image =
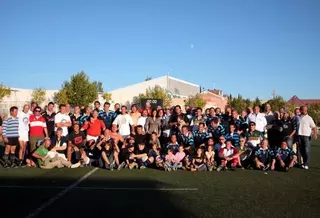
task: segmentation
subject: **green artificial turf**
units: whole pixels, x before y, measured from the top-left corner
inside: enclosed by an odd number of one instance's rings
[[[41,212],[38,217],[58,217],[62,218],[81,217],[87,218],[92,217],[107,217],[111,216],[124,217],[267,217],[320,217],[320,146],[319,139],[312,147],[311,165],[308,171],[300,169],[293,169],[287,173],[281,172],[270,172],[266,174],[258,171],[242,170],[222,172],[203,172],[197,173],[183,171],[173,172],[166,172],[152,169],[138,170],[126,170],[109,172],[105,170],[99,169],[79,184],[76,188],[72,189]],[[0,168],[1,217],[7,218],[16,217],[25,217],[53,197],[94,168],[62,169],[45,170],[37,169],[6,169]],[[121,190],[121,188],[129,188],[132,190]],[[166,190],[159,191],[160,187]]]

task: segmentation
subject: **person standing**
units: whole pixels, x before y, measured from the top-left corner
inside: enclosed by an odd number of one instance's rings
[[[259,106],[255,106],[254,108],[254,112],[248,115],[248,122],[254,122],[256,125],[256,130],[262,133],[263,135],[265,132],[265,130],[267,125],[267,121],[264,114],[260,113],[260,108]]]
[[[113,125],[117,125],[119,130],[119,133],[124,139],[130,135],[130,130],[133,135],[135,134],[134,129],[134,127],[133,122],[131,116],[127,114],[127,108],[126,106],[122,106],[121,109],[121,114],[117,116],[113,123]]]
[[[100,112],[99,113],[99,119],[103,120],[104,123],[107,129],[111,130],[112,124],[117,115],[115,112],[110,110],[110,104],[109,102],[105,102],[104,105],[104,110]]]
[[[59,107],[60,112],[56,114],[55,119],[55,132],[59,126],[60,127],[61,127],[63,131],[63,136],[67,136],[68,134],[68,127],[72,126],[71,125],[71,121],[70,117],[67,113],[66,110],[66,106],[63,104],[62,103]]]
[[[308,115],[308,110],[306,106],[302,106],[300,109],[301,115],[300,123],[298,131],[299,139],[299,144],[300,150],[302,157],[304,164],[303,162],[302,168],[308,170],[309,168],[309,163],[311,148],[311,137],[312,133],[315,140],[317,140],[317,129],[315,124],[311,116]]]
[[[285,140],[287,143],[287,145],[291,150],[294,142],[294,137],[296,133],[296,128],[297,130],[296,124],[292,118],[290,117],[289,112],[288,110],[285,110],[284,115],[281,121],[282,121],[282,127],[283,139],[281,140]]]
[[[34,110],[34,114],[30,116],[29,120],[30,126],[30,153],[32,153],[36,150],[37,146],[37,142],[43,140],[45,135],[46,138],[48,138],[48,134],[46,122],[44,118],[44,117],[41,116],[41,109],[38,105]]]
[[[14,106],[10,108],[10,115],[3,123],[3,136],[5,144],[5,150],[3,160],[4,158],[4,167],[8,169],[9,166],[14,167],[16,166],[16,156],[15,154],[16,148],[19,144],[19,120],[17,116],[18,112],[18,108]]]
[[[19,124],[19,142],[20,146],[19,151],[19,161],[18,165],[21,166],[23,166],[23,162],[26,148],[26,146],[29,140],[29,120],[30,114],[28,113],[29,111],[29,107],[27,104],[23,106],[23,110],[18,112]]]
[[[54,110],[54,104],[53,102],[49,102],[47,108],[47,109],[42,115],[46,121],[47,128],[48,132],[48,134],[50,138],[54,136],[55,132],[54,129],[55,125],[54,120],[56,114]]]
[[[132,118],[134,126],[137,126],[138,124],[138,120],[141,115],[141,114],[137,109],[136,103],[135,105],[134,103],[131,107],[131,110],[130,115]]]

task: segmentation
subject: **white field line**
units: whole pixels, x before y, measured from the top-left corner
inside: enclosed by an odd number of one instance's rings
[[[96,190],[115,191],[198,191],[198,188],[142,188],[136,187],[138,188],[132,187],[121,187],[117,188],[101,187],[74,187],[71,189],[90,190]],[[66,189],[70,187],[56,186],[0,186],[0,188],[25,189]]]
[[[72,189],[74,188],[83,181],[91,175],[96,171],[99,169],[97,168],[95,168],[93,169],[78,180],[74,183],[67,187],[64,187],[63,190],[53,197],[51,198],[39,207],[34,211],[30,213],[30,214],[26,216],[26,218],[30,218],[35,217],[41,213],[41,212],[52,204],[57,200],[62,197],[68,192]]]

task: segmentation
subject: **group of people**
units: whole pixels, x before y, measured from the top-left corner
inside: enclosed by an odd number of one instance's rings
[[[164,108],[160,106],[153,109],[148,101],[144,108],[139,109],[136,105],[132,105],[129,112],[126,106],[117,103],[112,111],[108,102],[104,103],[101,110],[100,102],[96,101],[93,110],[91,107],[75,106],[60,104],[57,114],[54,110],[55,106],[53,102],[49,103],[43,111],[35,102],[20,109],[14,106],[10,108],[10,115],[0,122],[0,135],[5,145],[4,155],[1,160],[4,167],[39,167],[45,169],[65,167],[73,168],[91,165],[110,170],[153,168],[169,171],[175,171],[179,169],[194,171],[220,171],[228,169],[244,168],[262,170],[278,170],[287,171],[295,165],[308,170],[312,135],[317,140],[317,130],[314,121],[308,114],[306,106],[296,108],[293,114],[283,108],[276,112],[272,112],[271,105],[267,104],[263,114],[259,106],[241,111],[237,111],[227,106],[222,114],[221,108],[209,108],[203,112],[202,108],[193,108],[186,106],[184,114],[179,104],[172,108]]]

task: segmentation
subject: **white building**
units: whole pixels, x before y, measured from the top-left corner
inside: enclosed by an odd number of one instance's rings
[[[131,104],[134,97],[142,93],[145,93],[146,89],[151,88],[157,85],[169,91],[169,95],[173,98],[184,98],[189,96],[194,95],[200,92],[200,86],[192,83],[188,82],[169,76],[163,76],[156,78],[150,80],[131,85],[111,91],[110,92],[112,95],[112,99],[113,103],[127,104]]]
[[[192,83],[188,82],[169,76],[163,76],[146,81],[110,91],[112,95],[112,104],[118,103],[123,104],[131,104],[134,97],[139,95],[141,93],[145,93],[146,89],[153,88],[156,84],[167,90],[172,98],[184,98],[189,96],[194,95],[200,92],[200,86]],[[11,95],[4,98],[0,103],[0,113],[3,112],[7,113],[11,106],[17,106],[18,108],[22,108],[24,104],[30,104],[31,101],[32,89],[27,89],[11,88]],[[49,102],[54,100],[54,94],[59,90],[46,90],[46,95],[45,100],[42,106],[43,106]],[[103,104],[104,101],[100,94],[98,100]]]

